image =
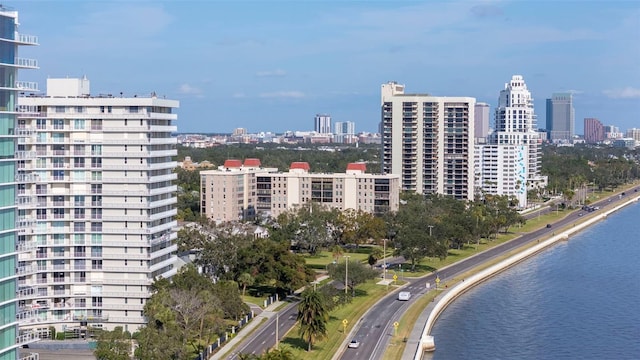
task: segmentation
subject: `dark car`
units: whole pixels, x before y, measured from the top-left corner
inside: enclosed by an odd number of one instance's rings
[[[550,228],[553,226],[550,224],[546,224],[546,228]]]

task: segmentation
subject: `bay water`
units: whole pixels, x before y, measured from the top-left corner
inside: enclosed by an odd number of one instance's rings
[[[640,359],[640,203],[636,202],[612,214],[602,221],[501,273],[470,290],[448,306],[438,319],[432,331],[437,349],[428,357],[435,360],[476,359],[621,359]]]

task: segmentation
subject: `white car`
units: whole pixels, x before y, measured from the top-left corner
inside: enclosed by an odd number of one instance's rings
[[[408,291],[402,291],[398,293],[398,300],[403,301],[407,301],[410,299],[411,295],[412,294]]]
[[[354,339],[355,340],[350,340],[352,341],[348,344],[348,348],[358,348],[360,346],[360,342]]]

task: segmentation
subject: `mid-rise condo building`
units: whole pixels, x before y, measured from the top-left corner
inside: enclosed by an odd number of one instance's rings
[[[243,162],[239,160],[228,160],[216,170],[201,171],[201,213],[211,220],[218,221],[233,221],[242,220],[255,216],[267,216],[276,217],[282,213],[309,202],[316,202],[339,210],[354,209],[376,214],[382,214],[389,211],[397,211],[399,204],[399,176],[393,175],[367,174],[365,163],[353,163],[348,165],[345,173],[311,173],[309,164],[305,162],[293,162],[288,172],[279,172],[274,168],[262,168],[258,159],[247,159]]]
[[[18,254],[18,297],[21,308],[30,315],[30,322],[24,325],[36,328],[54,326],[58,329],[90,325],[107,329],[122,325],[125,330],[134,331],[145,322],[143,307],[150,295],[150,286],[155,278],[172,276],[176,271],[176,191],[173,156],[177,156],[176,139],[170,136],[175,130],[177,101],[160,98],[155,95],[127,97],[91,94],[89,79],[51,79],[47,80],[47,95],[28,94],[18,100],[19,113],[16,130],[30,135],[19,142],[16,179],[19,220],[21,224],[18,244],[29,250]]]

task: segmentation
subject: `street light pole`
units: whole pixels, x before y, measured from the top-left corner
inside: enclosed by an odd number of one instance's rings
[[[383,244],[383,279],[386,281],[387,263],[386,265],[386,238]],[[388,239],[393,242],[396,233],[394,229],[390,229],[388,233]]]
[[[383,279],[386,283],[386,239],[383,239]]]
[[[346,256],[344,256],[346,260],[345,261],[345,295],[347,295],[348,291],[348,263],[350,256],[344,255]]]

